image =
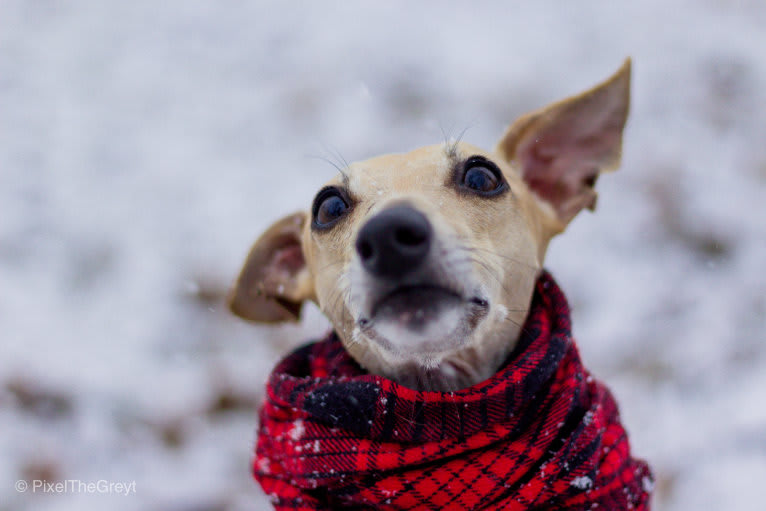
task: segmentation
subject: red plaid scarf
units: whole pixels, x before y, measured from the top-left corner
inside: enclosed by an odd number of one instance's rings
[[[412,390],[380,376],[369,375],[352,360],[335,335],[297,351],[279,363],[267,383],[267,399],[260,414],[260,426],[253,468],[255,476],[277,509],[306,510],[349,508],[410,509],[490,509],[501,510],[554,509],[648,510],[653,478],[646,463],[631,457],[627,435],[619,420],[617,406],[608,389],[590,376],[583,366],[570,332],[569,309],[565,298],[549,274],[543,273],[537,283],[531,309],[516,350],[496,375],[475,386],[455,392],[425,392]]]

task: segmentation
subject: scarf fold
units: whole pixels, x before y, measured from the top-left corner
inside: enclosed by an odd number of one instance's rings
[[[261,411],[253,473],[277,509],[304,510],[349,508],[454,510],[599,509],[607,510],[648,509],[653,479],[646,462],[631,457],[627,435],[620,422],[616,403],[606,386],[592,378],[582,364],[570,330],[569,306],[552,277],[544,271],[537,282],[531,308],[516,349],[495,376],[475,386],[455,392],[430,392],[411,390],[383,377],[366,373],[348,354],[335,334],[299,349],[279,363],[267,382],[267,397]]]

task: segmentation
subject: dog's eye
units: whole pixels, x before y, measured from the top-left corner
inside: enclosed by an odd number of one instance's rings
[[[333,187],[321,190],[314,201],[313,212],[314,223],[316,227],[321,228],[329,227],[336,221],[345,214],[350,207],[339,190]]]
[[[495,164],[484,158],[479,156],[475,156],[466,161],[462,178],[462,186],[483,195],[493,195],[501,191],[505,188],[505,183],[499,170]]]
[[[492,191],[497,187],[498,181],[494,174],[485,167],[473,167],[467,171],[464,177],[464,182],[466,186],[477,191],[488,192]]]

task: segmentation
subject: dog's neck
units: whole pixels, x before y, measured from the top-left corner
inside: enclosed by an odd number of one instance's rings
[[[394,359],[384,350],[377,349],[369,344],[365,350],[355,350],[356,345],[352,343],[344,343],[349,351],[359,364],[371,373],[383,375],[406,387],[423,391],[456,391],[470,387],[488,379],[498,371],[516,345],[523,324],[519,322],[501,334],[487,336],[482,343],[469,345],[438,357],[422,358],[411,357],[407,360]]]
[[[390,377],[398,383],[409,388],[425,391],[437,391],[446,392],[459,390],[473,386],[491,377],[498,370],[508,354],[506,349],[491,351],[485,346],[472,346],[450,354],[432,366],[428,366],[412,363],[404,365]],[[514,345],[515,341],[507,344]]]

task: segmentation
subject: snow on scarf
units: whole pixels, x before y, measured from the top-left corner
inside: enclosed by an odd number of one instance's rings
[[[277,365],[267,384],[267,399],[262,409],[253,472],[277,509],[304,510],[351,508],[454,510],[473,509],[521,510],[532,509],[600,510],[648,509],[653,479],[646,463],[631,457],[627,435],[619,420],[618,408],[608,389],[590,376],[583,366],[570,332],[569,309],[565,298],[549,274],[543,273],[537,282],[531,309],[518,346],[498,373],[480,384],[455,392],[423,392],[406,388],[381,376],[370,375],[351,359],[335,335],[297,350]]]

